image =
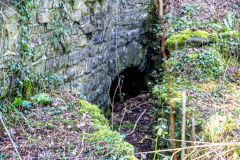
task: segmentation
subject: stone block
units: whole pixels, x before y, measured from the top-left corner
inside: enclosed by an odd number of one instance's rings
[[[59,63],[56,58],[50,58],[52,59],[48,59],[45,63],[45,70],[46,72],[51,70],[56,71],[57,71],[59,67],[58,68],[59,64]]]
[[[65,75],[67,77],[67,81],[69,81],[73,79],[76,73],[76,66],[74,66],[66,70]]]
[[[85,35],[83,35],[78,38],[78,42],[77,42],[79,47],[82,47],[87,46],[88,42],[87,36]]]
[[[67,65],[68,67],[68,55],[61,55],[59,58],[59,68],[61,69],[66,67]]]
[[[81,11],[75,11],[71,13],[71,17],[72,21],[77,22],[82,18],[82,14]]]
[[[47,11],[42,11],[37,14],[37,19],[38,23],[44,24],[45,23],[49,23],[50,21],[50,13]]]
[[[94,34],[93,37],[92,43],[94,44],[98,44],[103,42],[103,33],[102,32],[98,32]]]
[[[86,53],[80,50],[79,51],[75,51],[69,54],[69,60],[68,61],[69,65],[75,65],[82,61],[83,60],[87,58],[86,55]]]
[[[92,8],[94,9],[94,14],[97,15],[95,14],[100,14],[101,12],[102,7],[101,6],[99,2],[95,2]]]
[[[44,9],[48,9],[49,7],[49,0],[42,0],[41,8]]]
[[[84,0],[74,0],[73,8],[74,10],[78,10],[82,12],[84,14],[85,14],[89,13],[89,9],[84,2]]]
[[[138,29],[134,30],[132,30],[127,33],[127,38],[128,42],[130,42],[134,40],[139,40],[140,32],[140,30]]]
[[[86,68],[86,62],[84,61],[81,62],[76,65],[76,77],[79,77],[84,75],[85,73],[85,69],[86,71],[85,66]]]

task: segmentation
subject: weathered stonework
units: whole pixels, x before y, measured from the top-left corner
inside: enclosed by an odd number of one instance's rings
[[[68,45],[68,52],[62,52],[56,51],[49,41],[53,36],[51,22],[53,18],[53,14],[56,10],[58,5],[58,0],[36,0],[34,5],[38,9],[34,9],[31,17],[30,46],[34,55],[32,59],[32,64],[31,68],[40,73],[46,73],[51,70],[60,76],[64,82],[63,88],[67,88],[71,87],[76,89],[86,96],[88,101],[95,103],[101,106],[105,106],[109,104],[108,94],[111,82],[118,74],[128,67],[134,66],[138,66],[140,70],[144,70],[146,63],[146,58],[147,40],[145,28],[145,24],[148,14],[147,10],[151,0],[117,0],[117,3],[113,0],[104,0],[100,1],[94,0],[81,0],[67,1],[66,7],[69,20],[64,22],[62,25],[69,30],[68,34],[61,37],[60,41],[62,45]],[[4,48],[5,44],[1,44],[2,51],[0,52],[1,57],[5,54],[15,53],[14,47]],[[11,28],[15,26],[8,27],[13,32],[10,34],[17,34],[17,28]],[[16,15],[14,19],[10,21],[17,25],[18,19]],[[1,60],[5,59],[1,58],[0,64],[7,64]],[[5,43],[11,43],[6,37]]]

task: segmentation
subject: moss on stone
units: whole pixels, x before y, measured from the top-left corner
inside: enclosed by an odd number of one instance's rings
[[[134,151],[134,147],[130,144],[124,141],[121,136],[118,132],[112,131],[106,118],[101,114],[101,110],[95,105],[93,105],[84,100],[81,100],[78,102],[79,106],[79,114],[86,114],[90,117],[92,124],[94,128],[92,132],[90,133],[86,133],[89,134],[85,136],[89,137],[85,139],[85,142],[88,143],[103,142],[106,144],[111,146],[111,156],[117,156],[121,155],[120,157],[124,159],[133,160],[138,159],[133,155]],[[94,154],[98,155],[103,153],[97,151]],[[84,135],[80,135],[80,137],[82,136]]]
[[[98,121],[99,123],[99,125],[108,125],[108,122],[104,116],[104,115],[101,114],[101,110],[97,107],[99,106],[93,105],[84,100],[80,100],[79,103],[79,111],[78,113],[80,114],[87,113],[91,118],[97,120],[94,122]]]
[[[204,40],[208,39],[209,35],[209,33],[205,31],[199,31],[201,30],[193,32],[189,30],[185,30],[183,31],[182,31],[178,34],[172,36],[167,39],[165,43],[166,48],[171,52],[172,51],[178,49],[183,49],[183,48],[185,41],[190,39],[194,37]]]
[[[134,149],[132,145],[124,141],[123,140],[120,135],[120,134],[116,132],[109,129],[109,128],[105,126],[101,128],[99,126],[98,130],[91,134],[87,140],[86,138],[86,142],[99,142],[103,141],[107,144],[111,145],[112,156],[113,155],[117,155],[121,153],[126,156],[126,155],[130,156],[134,153]]]
[[[180,49],[182,48],[185,41],[186,40],[191,38],[191,34],[188,33],[192,31],[185,30],[187,31],[183,31],[179,33],[181,34],[174,35],[170,37],[166,40],[165,45],[169,50],[174,50],[175,48]]]
[[[198,37],[203,39],[207,39],[209,37],[209,33],[205,31],[197,31],[193,32],[192,36],[194,37]]]

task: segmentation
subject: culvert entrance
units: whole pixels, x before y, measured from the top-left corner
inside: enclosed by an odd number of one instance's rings
[[[137,68],[139,67],[131,67],[126,69],[121,73],[118,75],[112,83],[110,90],[110,97],[111,101],[117,102],[125,100],[136,96],[142,93],[147,92],[148,88],[147,89],[146,75],[146,71],[142,71],[142,72]]]
[[[112,103],[113,109],[110,105],[110,110],[113,111],[111,115],[110,122],[113,122],[113,130],[117,131],[121,134],[125,136],[124,140],[128,142],[134,146],[136,152],[147,151],[152,150],[152,141],[150,138],[153,138],[151,129],[153,124],[154,111],[156,110],[155,106],[152,101],[148,100],[152,97],[148,93],[147,81],[148,77],[147,76],[150,71],[146,70],[141,72],[137,67],[131,67],[124,70],[112,83],[110,91],[110,96]],[[144,138],[148,136],[149,138]],[[142,158],[138,157],[140,159]]]
[[[113,124],[113,129],[123,135],[124,135],[124,140],[128,142],[134,146],[135,152],[150,151],[152,150],[152,142],[151,138],[154,139],[152,131],[152,127],[156,121],[154,119],[157,109],[154,104],[152,95],[147,93],[150,93],[149,87],[147,86],[148,82],[153,81],[152,73],[156,65],[162,62],[159,56],[154,51],[150,46],[148,50],[146,67],[144,71],[140,71],[138,67],[130,67],[126,69],[122,72],[117,77],[112,83],[110,90],[110,98],[113,104],[109,107],[110,115],[110,120]],[[137,158],[141,159],[141,155]],[[150,159],[149,154],[147,159]]]

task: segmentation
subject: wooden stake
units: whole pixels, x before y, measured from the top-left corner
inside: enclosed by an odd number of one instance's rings
[[[183,111],[182,116],[182,126],[181,141],[182,139],[181,143],[181,147],[184,148],[185,148],[185,137],[186,121],[186,92],[184,89],[183,94],[183,104],[182,113]],[[181,156],[181,160],[184,160],[185,154],[185,149],[182,149]]]

